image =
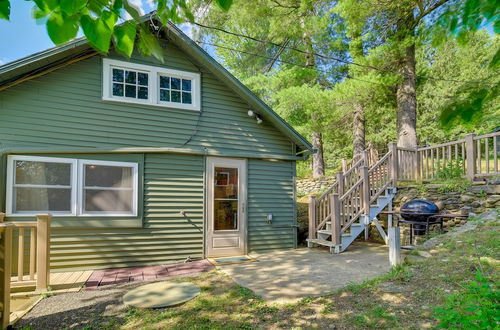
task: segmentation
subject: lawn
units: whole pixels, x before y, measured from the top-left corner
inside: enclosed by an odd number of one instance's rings
[[[442,242],[429,251],[432,256],[426,258],[411,254],[412,263],[408,263],[384,276],[358,285],[351,285],[338,292],[320,298],[307,298],[297,303],[284,305],[269,305],[249,290],[236,284],[228,277],[216,270],[198,276],[175,279],[179,281],[189,281],[201,287],[201,293],[197,298],[177,307],[156,310],[126,309],[114,318],[96,314],[85,329],[242,329],[257,328],[276,329],[283,328],[306,329],[314,328],[323,329],[334,329],[399,328],[411,329],[432,328],[438,324],[433,311],[445,303],[447,296],[465,292],[468,283],[472,281],[478,268],[494,283],[499,283],[500,241],[499,237],[500,223],[496,222],[482,223],[473,231],[460,234],[454,237],[442,236]]]

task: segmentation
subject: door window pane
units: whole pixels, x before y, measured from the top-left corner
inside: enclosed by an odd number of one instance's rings
[[[234,230],[238,229],[238,200],[214,200],[214,230]]]
[[[238,169],[234,168],[229,168],[215,167],[215,178],[214,197],[217,199],[238,199]]]

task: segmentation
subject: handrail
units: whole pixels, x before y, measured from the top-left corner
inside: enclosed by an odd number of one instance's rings
[[[465,139],[461,139],[454,141],[445,143],[434,145],[422,147],[418,147],[417,150],[418,151],[422,151],[429,150],[437,148],[451,146],[457,144],[466,142],[465,141]]]
[[[330,188],[319,196],[316,200],[318,202],[324,198],[334,190],[334,188],[338,186],[338,182],[336,181]]]
[[[363,183],[363,178],[361,178],[343,195],[338,199],[341,201],[341,202],[345,200],[346,196],[348,195],[355,189],[360,185]]]
[[[372,173],[376,167],[377,167],[387,159],[391,156],[392,152],[390,151],[389,151],[375,164],[369,169],[369,173]]]
[[[500,136],[500,130],[499,132],[495,132],[487,134],[480,136],[476,136],[475,135],[474,140],[477,140],[487,138],[498,136]]]

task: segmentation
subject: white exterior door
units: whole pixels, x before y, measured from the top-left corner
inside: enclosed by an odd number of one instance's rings
[[[207,256],[212,257],[242,255],[246,253],[246,160],[214,157],[208,157],[207,162],[207,237],[206,243]]]

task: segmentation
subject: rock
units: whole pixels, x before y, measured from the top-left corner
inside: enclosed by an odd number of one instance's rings
[[[464,206],[459,209],[459,211],[460,213],[466,215],[470,214],[471,210],[472,212],[472,207],[466,206]]]
[[[471,207],[476,208],[480,207],[482,205],[477,201],[472,202],[471,205],[470,203]]]
[[[460,198],[461,202],[464,203],[470,203],[474,201],[476,199],[472,196],[468,195],[462,195]]]
[[[444,204],[445,206],[444,202],[440,201],[435,201],[437,202],[434,202],[438,208],[439,210],[443,210],[444,208]]]
[[[418,255],[425,258],[428,258],[432,256],[429,252],[425,251],[417,250]]]
[[[455,220],[454,218],[454,223],[456,224],[460,224],[461,223],[461,219],[456,218]]]
[[[490,210],[492,211],[485,212],[479,215],[479,218],[484,221],[493,220],[498,220],[499,218],[499,212],[496,210]]]
[[[492,195],[488,197],[486,201],[491,203],[495,203],[499,201],[500,201],[500,195]]]
[[[467,223],[467,220],[461,220],[460,224],[461,222],[461,226],[462,225]]]
[[[450,227],[454,227],[455,226],[455,222],[452,220],[451,220],[447,222],[449,228]]]

